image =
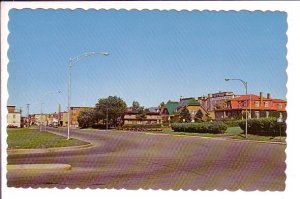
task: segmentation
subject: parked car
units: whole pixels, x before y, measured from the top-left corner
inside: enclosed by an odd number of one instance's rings
[[[16,128],[18,127],[12,124],[10,124],[6,126],[8,127],[6,128]]]

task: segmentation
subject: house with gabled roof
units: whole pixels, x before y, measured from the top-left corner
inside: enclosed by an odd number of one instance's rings
[[[175,111],[179,103],[180,102],[177,102],[169,100],[162,108],[161,106],[160,114],[162,118],[162,122],[165,123],[169,123],[170,125],[170,121],[173,120]]]
[[[196,121],[195,120],[196,113],[200,110],[202,112],[203,118],[201,119],[206,120],[209,116],[209,114],[205,109],[195,98],[191,97],[189,98],[181,98],[179,102],[176,102],[168,101],[165,105],[161,110],[161,114],[163,119],[164,124],[165,123],[176,120],[180,120],[181,119],[176,117],[178,117],[178,113],[184,108],[188,108],[187,109],[189,112],[190,113],[192,122]]]

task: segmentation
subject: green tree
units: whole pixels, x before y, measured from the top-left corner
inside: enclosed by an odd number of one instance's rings
[[[141,104],[137,101],[133,101],[132,106],[133,110],[137,112],[136,118],[139,120],[142,120],[146,118],[146,112],[144,107],[139,105]]]
[[[181,120],[181,121],[190,122],[191,122],[191,116],[188,109],[185,107],[179,111],[179,116]]]
[[[195,122],[199,122],[203,121],[203,114],[201,110],[198,110],[195,116]]]
[[[80,112],[77,120],[79,124],[79,127],[84,128],[90,127],[91,126],[96,122],[95,111],[96,110],[90,109],[86,110]]]
[[[138,110],[140,107],[140,103],[137,101],[133,101],[132,106],[132,107],[134,110]]]
[[[106,121],[106,117],[108,117],[108,123],[113,126],[117,126],[119,121],[118,119],[123,116],[125,111],[127,107],[126,103],[119,97],[115,96],[108,96],[110,97],[106,98],[99,99],[97,104],[96,105],[96,109],[98,120],[101,120]]]
[[[142,120],[146,119],[146,112],[144,107],[143,106],[138,108],[136,117],[138,120]]]

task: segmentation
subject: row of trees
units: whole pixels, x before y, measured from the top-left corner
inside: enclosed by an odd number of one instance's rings
[[[103,98],[98,100],[98,101],[93,109],[87,109],[80,112],[78,118],[78,122],[80,127],[84,128],[91,127],[100,128],[104,128],[108,126],[111,127],[115,127],[121,124],[122,123],[122,119],[127,106],[124,100],[119,97],[115,96],[110,96],[107,98]],[[141,104],[137,101],[133,101],[132,105],[133,111],[137,113],[137,114],[136,118],[142,120],[146,118],[146,112],[145,107],[140,105]]]

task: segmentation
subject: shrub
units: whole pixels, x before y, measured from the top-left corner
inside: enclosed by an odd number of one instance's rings
[[[280,135],[280,133],[285,136],[286,134],[286,122],[278,123],[276,118],[272,117],[268,118],[264,118],[252,119],[248,120],[247,129],[248,127],[248,132],[255,135],[275,136],[276,136]],[[240,128],[245,132],[245,120],[244,120],[239,123]]]
[[[240,122],[243,120],[237,120],[231,119],[229,120],[222,120],[222,122],[223,122],[229,127],[238,127]]]
[[[156,129],[156,130],[161,128],[161,124],[153,123],[155,124],[124,124],[122,127],[123,130],[141,130]]]
[[[203,133],[210,133],[217,134],[226,132],[227,126],[224,122],[219,121],[215,121],[213,122],[209,122],[191,123],[173,123],[171,126],[172,129],[176,132],[186,132]]]

